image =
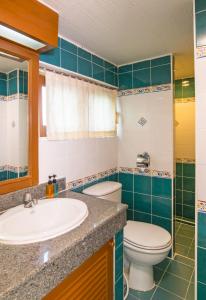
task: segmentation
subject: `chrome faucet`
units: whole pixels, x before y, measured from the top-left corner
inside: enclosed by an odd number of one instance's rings
[[[38,204],[38,200],[36,199],[32,199],[31,193],[26,193],[24,197],[23,204],[24,202],[24,206],[25,208],[29,208],[33,207],[33,206]]]

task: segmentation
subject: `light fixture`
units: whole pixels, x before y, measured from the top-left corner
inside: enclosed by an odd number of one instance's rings
[[[189,80],[185,80],[183,81],[182,82],[182,87],[186,87],[190,85],[190,84]]]
[[[42,43],[29,37],[14,30],[2,25],[0,25],[0,37],[2,37],[13,41],[17,43],[21,44],[25,46],[33,49],[34,50],[38,50],[46,46]]]

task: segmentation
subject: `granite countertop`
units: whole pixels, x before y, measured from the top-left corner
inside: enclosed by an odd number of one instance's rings
[[[115,203],[105,200],[68,191],[63,191],[57,197],[67,197],[79,199],[86,203],[89,211],[89,215],[85,221],[78,227],[72,231],[50,240],[33,244],[23,245],[6,245],[0,244],[0,299],[13,300],[13,299],[30,300],[34,300],[41,299],[63,280],[66,276],[79,266],[109,240],[126,224],[126,205]]]

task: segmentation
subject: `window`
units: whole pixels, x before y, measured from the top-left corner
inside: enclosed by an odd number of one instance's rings
[[[116,135],[116,102],[117,94],[116,90],[112,90],[101,86],[78,79],[48,71],[47,71],[44,79],[40,80],[40,104],[41,108],[40,113],[41,114],[40,121],[40,132],[41,136],[46,136],[50,139],[62,139],[94,137],[109,137]]]

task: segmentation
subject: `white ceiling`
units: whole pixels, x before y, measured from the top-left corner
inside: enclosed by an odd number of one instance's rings
[[[11,71],[16,69],[20,69],[26,71],[28,71],[28,65],[27,61],[19,62],[15,60],[14,60],[10,57],[6,57],[1,55],[1,52],[0,54],[0,72],[5,73],[7,73]]]
[[[176,57],[176,77],[185,77],[193,75],[193,0],[92,0],[41,0],[46,4],[58,11],[60,16],[59,31],[60,35],[76,42],[87,49],[118,65],[129,63],[135,61],[170,53],[174,53]]]

